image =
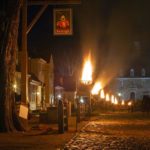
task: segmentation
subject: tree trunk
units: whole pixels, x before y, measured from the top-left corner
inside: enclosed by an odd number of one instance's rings
[[[20,0],[7,0],[7,6],[5,1],[3,1],[3,5],[5,2],[5,10],[2,11],[4,12],[0,14],[0,72],[1,70],[0,77],[0,127],[0,132],[12,132],[18,130],[24,130],[24,129],[20,122],[16,112],[15,105],[15,99],[13,89],[13,85],[15,77],[16,63],[16,51],[18,47],[17,43],[18,39],[18,34],[19,18],[21,2]]]

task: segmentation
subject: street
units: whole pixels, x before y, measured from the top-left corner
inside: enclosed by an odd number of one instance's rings
[[[68,143],[66,145],[64,149],[67,150],[82,150],[86,149],[91,150],[149,150],[150,148],[150,121],[149,117],[144,114],[138,113],[108,113],[106,114],[102,114],[93,121],[91,121]]]
[[[110,112],[108,113],[101,113],[93,114],[89,121],[81,121],[78,125],[78,132],[76,132],[74,120],[70,120],[69,125],[69,130],[63,134],[59,134],[55,128],[50,125],[52,129],[48,132],[43,133],[39,130],[35,131],[35,130],[30,131],[27,133],[18,132],[14,133],[0,133],[0,150],[18,150],[16,149],[23,150],[62,150],[100,150],[150,150],[150,115],[144,114],[140,112]],[[43,127],[44,129],[44,124]]]
[[[63,148],[66,142],[67,143],[76,133],[76,128],[75,117],[70,117],[68,121],[69,129],[68,131],[62,134],[59,134],[58,131],[58,125],[56,124],[39,124],[38,122],[34,123],[30,123],[30,127],[32,126],[35,127],[26,132],[2,133],[0,133],[0,150],[42,150],[59,150]],[[87,125],[87,121],[83,121],[79,123],[78,124],[78,129],[81,129],[86,123]]]

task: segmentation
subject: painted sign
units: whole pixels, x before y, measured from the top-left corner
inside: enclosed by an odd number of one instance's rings
[[[24,105],[20,105],[19,116],[20,117],[26,119],[28,119],[28,107]]]
[[[53,25],[54,27],[53,26],[54,35],[72,35],[73,33],[73,29],[72,25],[73,27],[72,20],[72,9],[54,9],[54,17],[53,21],[54,21]]]

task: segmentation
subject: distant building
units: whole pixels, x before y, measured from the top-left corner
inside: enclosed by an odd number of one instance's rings
[[[65,101],[72,102],[70,103],[74,104],[76,92],[76,78],[73,76],[63,76],[65,77],[60,76],[62,77],[57,77],[57,80],[55,82],[55,86],[56,84],[55,89],[55,95],[57,101],[61,95],[61,98]]]
[[[137,76],[134,69],[130,69],[130,75],[128,76],[124,76],[115,78],[111,83],[110,86],[111,91],[117,95],[119,94],[120,98],[125,100],[132,99],[139,100],[137,99],[142,99],[144,95],[149,95],[150,97],[150,75],[149,77],[146,73],[146,70],[143,68],[142,67],[140,74]]]

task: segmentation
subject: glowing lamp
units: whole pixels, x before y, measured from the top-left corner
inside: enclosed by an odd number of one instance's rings
[[[131,106],[132,104],[132,102],[128,102],[128,106]]]

